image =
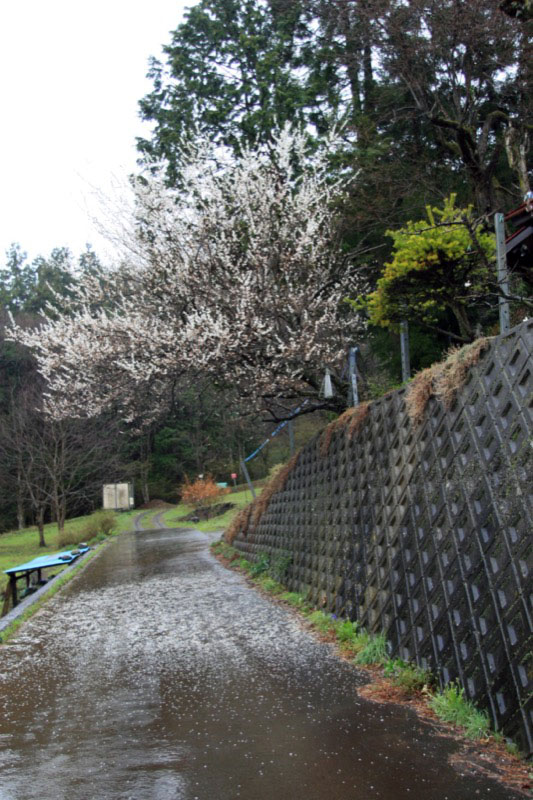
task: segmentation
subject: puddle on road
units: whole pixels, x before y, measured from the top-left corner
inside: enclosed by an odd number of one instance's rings
[[[492,782],[457,774],[446,761],[457,745],[437,737],[408,710],[368,703],[355,695],[356,673],[336,658],[329,647],[314,640],[290,613],[270,603],[208,556],[206,536],[184,531],[154,531],[121,536],[87,567],[83,575],[22,628],[11,644],[0,649],[0,800],[87,800],[91,798],[146,800],[342,800],[471,800],[511,800],[516,794]]]

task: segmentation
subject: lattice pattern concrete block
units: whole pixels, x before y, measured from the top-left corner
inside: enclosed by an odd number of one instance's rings
[[[334,432],[326,455],[319,436],[304,449],[283,490],[275,494],[256,529],[239,536],[234,544],[252,559],[263,553],[292,556],[288,584],[292,590],[307,593],[313,602],[357,620],[371,632],[384,631],[396,654],[434,670],[442,683],[458,679],[469,697],[488,708],[498,728],[518,738],[525,751],[533,750],[533,642],[532,529],[533,492],[532,465],[533,439],[533,322],[526,322],[492,341],[477,366],[473,368],[449,412],[435,399],[430,400],[423,424],[415,428],[406,414],[404,389],[373,402],[362,425],[350,438],[342,428]]]

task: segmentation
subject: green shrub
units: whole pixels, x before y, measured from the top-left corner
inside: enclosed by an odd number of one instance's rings
[[[387,660],[387,645],[385,637],[383,634],[373,636],[369,636],[367,642],[356,657],[356,663],[361,665],[366,664],[384,664]]]
[[[101,510],[92,515],[91,520],[95,519],[100,532],[107,536],[111,534],[116,525],[117,519],[115,514],[111,511],[107,511]]]
[[[73,546],[75,546],[84,541],[88,541],[92,536],[86,534],[86,525],[82,529],[73,529],[65,528],[63,532],[58,535],[57,544],[59,549],[67,548]]]
[[[476,708],[472,702],[464,697],[464,689],[452,682],[443,689],[435,694],[430,700],[430,706],[439,718],[446,722],[462,727],[466,736],[473,739],[484,738],[489,734],[490,725],[487,713]]]

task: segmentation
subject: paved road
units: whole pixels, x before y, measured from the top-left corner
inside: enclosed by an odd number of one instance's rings
[[[88,800],[106,798],[117,800],[366,800],[381,798],[388,800],[508,800],[517,796],[494,783],[459,775],[447,762],[456,745],[436,736],[409,711],[371,704],[356,697],[357,674],[308,633],[293,614],[273,604],[247,585],[244,579],[219,565],[208,552],[209,535],[184,529],[133,532],[119,537],[71,584],[21,629],[12,643],[0,648],[0,800]]]

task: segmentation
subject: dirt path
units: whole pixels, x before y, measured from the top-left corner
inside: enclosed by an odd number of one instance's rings
[[[217,536],[190,530],[164,530],[126,533],[110,544],[93,563],[21,629],[9,645],[0,648],[0,800],[88,800],[94,798],[145,800],[341,800],[510,800],[518,796],[492,782],[462,775],[449,764],[457,745],[438,737],[409,710],[375,705],[356,696],[357,673],[337,658],[329,645],[315,641],[292,614],[252,590],[242,577],[222,567],[208,552],[208,542]]]

